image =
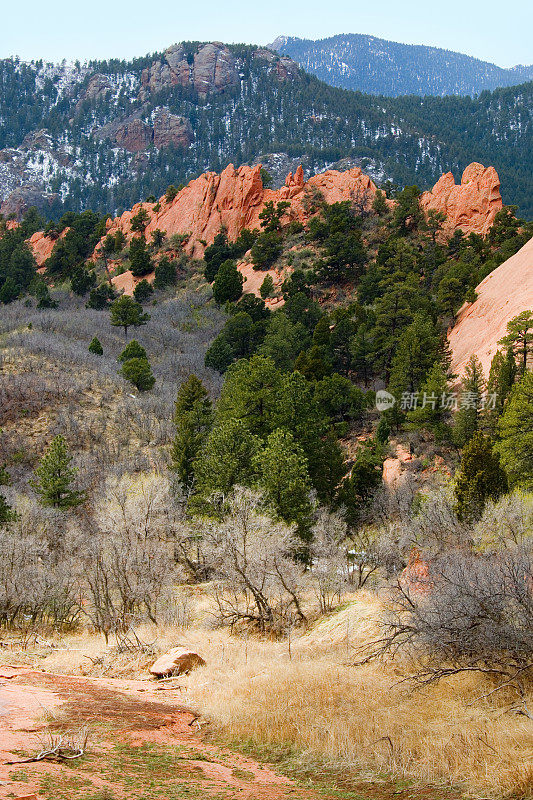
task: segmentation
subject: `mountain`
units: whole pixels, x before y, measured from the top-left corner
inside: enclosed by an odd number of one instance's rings
[[[27,206],[38,204],[47,217],[58,217],[63,211],[89,208],[113,214],[151,196],[160,196],[170,184],[183,184],[207,171],[219,172],[228,165],[302,163],[306,177],[341,163],[341,168],[362,167],[378,184],[387,179],[400,186],[416,183],[427,189],[445,172],[461,173],[471,161],[493,164],[506,188],[504,202],[517,204],[524,215],[533,215],[533,179],[530,166],[533,137],[533,83],[471,97],[421,98],[414,97],[381,98],[331,87],[301,70],[293,60],[263,48],[215,43],[177,43],[161,53],[126,62],[117,60],[56,65],[7,59],[0,62],[0,211],[19,217]]]
[[[518,84],[533,79],[533,66],[516,66],[510,69],[504,69],[493,64],[453,51],[422,45],[408,45],[360,34],[342,34],[316,41],[292,37],[280,36],[268,47],[294,59],[305,70],[332,86],[387,96],[396,96],[409,94],[441,96],[450,95],[476,95],[483,91]]]

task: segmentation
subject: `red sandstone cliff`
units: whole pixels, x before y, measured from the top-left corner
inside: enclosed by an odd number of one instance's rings
[[[460,185],[456,185],[453,174],[449,172],[441,176],[431,191],[422,193],[421,204],[426,212],[432,209],[443,212],[446,216],[445,233],[450,234],[457,229],[461,229],[465,234],[476,233],[485,236],[491,227],[497,213],[503,206],[500,190],[500,182],[496,170],[492,167],[485,168],[482,164],[474,162],[464,170]]]
[[[458,314],[457,321],[448,338],[452,353],[452,371],[459,375],[463,374],[465,366],[472,354],[476,354],[481,361],[487,378],[491,361],[498,347],[498,342],[506,333],[507,323],[521,312],[533,308],[533,238],[519,250],[519,251],[486,277],[476,289],[479,298],[472,304],[465,304]]]
[[[268,200],[276,202],[286,200],[291,204],[285,219],[298,219],[304,223],[309,219],[310,213],[307,201],[317,190],[328,203],[351,199],[362,204],[367,208],[371,206],[376,189],[375,184],[357,168],[342,173],[332,170],[313,177],[305,183],[302,167],[287,177],[285,186],[278,190],[263,189],[259,165],[253,167],[243,166],[236,169],[231,164],[220,174],[209,172],[192,181],[168,204],[164,196],[159,201],[160,211],[155,211],[157,204],[138,204],[111,223],[108,232],[113,233],[122,228],[127,237],[131,237],[131,220],[143,206],[151,217],[146,232],[147,237],[155,229],[165,230],[167,235],[188,233],[192,235],[186,249],[191,255],[200,256],[204,248],[201,242],[211,243],[222,227],[226,228],[230,240],[234,240],[244,228],[260,228],[259,214]]]

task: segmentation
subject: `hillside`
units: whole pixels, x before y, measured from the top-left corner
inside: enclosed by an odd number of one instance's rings
[[[387,197],[361,169],[327,170],[307,179],[299,166],[278,189],[265,187],[261,166],[227,166],[220,174],[211,171],[111,218],[87,209],[46,225],[32,209],[19,224],[0,220],[0,699],[7,721],[1,736],[0,799],[36,792],[45,800],[151,796],[179,800],[210,795],[268,800],[356,797],[374,800],[481,796],[497,800],[529,797],[532,688],[511,685],[518,669],[532,671],[531,542],[533,469],[531,463],[531,399],[521,403],[521,448],[504,428],[524,385],[518,375],[500,375],[501,405],[489,413],[478,406],[472,380],[461,388],[471,405],[454,412],[446,333],[458,310],[502,263],[520,262],[507,280],[522,285],[530,261],[519,260],[533,228],[503,206],[495,167],[472,163],[461,174],[444,174],[427,193],[410,186]],[[509,494],[489,441],[475,427],[496,431],[501,420],[502,465],[509,470]],[[396,402],[382,413],[378,391],[386,387]],[[471,476],[464,466],[474,445],[480,453]],[[196,668],[187,675],[177,645]]]
[[[452,371],[461,376],[470,357],[474,352],[480,359],[485,375],[488,375],[492,358],[498,348],[498,341],[506,335],[506,327],[508,322],[522,312],[533,308],[533,239],[530,239],[520,250],[487,276],[476,288],[477,298],[474,303],[466,304],[458,313],[456,323],[449,336],[449,341],[452,353]]]
[[[302,71],[294,61],[262,48],[219,44],[182,43],[156,54],[126,62],[116,61],[53,65],[4,59],[0,64],[0,113],[4,122],[0,135],[0,194],[2,214],[19,216],[28,206],[38,205],[48,217],[59,217],[64,210],[82,211],[85,207],[114,214],[152,195],[160,196],[170,184],[180,185],[208,170],[219,172],[228,164],[301,161],[308,177],[344,159],[351,159],[351,166],[362,166],[376,182],[389,179],[399,185],[417,184],[428,189],[443,172],[460,173],[473,160],[494,164],[505,187],[504,202],[519,205],[522,215],[533,215],[530,158],[533,137],[531,83],[470,98],[378,98],[331,87]]]
[[[504,69],[493,64],[459,53],[439,48],[422,45],[408,45],[360,34],[341,34],[316,41],[294,37],[280,36],[268,47],[292,58],[307,72],[333,86],[379,95],[396,96],[409,94],[442,96],[449,95],[475,95],[487,90],[514,85],[533,79],[533,66],[516,66],[510,69]]]

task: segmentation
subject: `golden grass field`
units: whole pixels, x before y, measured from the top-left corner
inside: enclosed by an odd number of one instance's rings
[[[208,665],[179,680],[183,687],[179,700],[199,710],[211,723],[216,735],[241,747],[251,742],[265,755],[284,752],[286,768],[302,774],[322,766],[369,779],[385,775],[440,786],[458,787],[468,796],[482,798],[533,798],[533,720],[510,709],[516,699],[502,693],[483,698],[492,687],[476,674],[462,675],[423,689],[412,690],[400,681],[409,673],[409,663],[375,663],[361,667],[351,666],[356,648],[376,636],[381,601],[373,593],[362,591],[336,612],[318,622],[303,634],[294,632],[290,641],[261,640],[253,636],[233,636],[226,630],[209,629],[204,623],[208,604],[204,596],[195,592],[188,627],[142,627],[136,632],[144,642],[153,642],[158,652],[177,644],[189,645],[204,657]],[[30,648],[19,656],[50,671],[126,677],[145,677],[153,656],[141,652],[106,656],[105,640],[97,635],[82,634],[62,638],[59,649]]]

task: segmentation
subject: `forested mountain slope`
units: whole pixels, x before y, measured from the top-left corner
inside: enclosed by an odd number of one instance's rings
[[[458,174],[472,161],[494,164],[506,189],[505,202],[518,204],[523,215],[532,216],[533,184],[529,159],[532,148],[532,83],[482,94],[479,98],[378,98],[331,87],[304,72],[290,59],[253,46],[184,43],[159,54],[126,62],[117,60],[80,65],[26,64],[9,58],[0,63],[0,196],[3,214],[18,214],[32,204],[40,205],[48,216],[57,216],[65,210],[94,209],[113,213],[151,195],[160,195],[170,183],[181,184],[207,170],[219,171],[232,161],[237,166],[276,152],[302,161],[307,176],[346,158],[363,167],[378,183],[388,178],[401,186],[416,183],[427,189],[444,171]]]
[[[459,53],[439,48],[422,45],[409,45],[360,34],[341,34],[316,41],[294,37],[280,36],[269,46],[274,50],[288,55],[300,64],[306,71],[333,86],[375,94],[394,96],[408,94],[441,96],[448,95],[474,95],[483,91],[517,84],[533,78],[533,66],[519,65],[508,69]]]

